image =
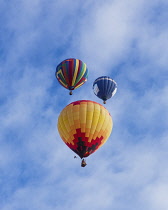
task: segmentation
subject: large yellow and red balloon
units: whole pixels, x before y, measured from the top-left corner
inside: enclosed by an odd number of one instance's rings
[[[94,152],[102,146],[107,140],[111,133],[113,125],[112,118],[110,114],[106,108],[100,104],[93,101],[87,100],[76,101],[71,103],[64,108],[61,112],[58,119],[58,125],[57,123],[59,133],[62,139],[69,148],[82,158],[88,156]]]

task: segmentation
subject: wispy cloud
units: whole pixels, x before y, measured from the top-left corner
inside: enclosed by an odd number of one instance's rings
[[[10,4],[6,1],[1,1],[0,6],[1,15],[0,62],[1,81],[0,86],[1,91],[0,102],[0,190],[0,208],[4,210],[23,209],[40,209],[44,210],[61,209],[68,210],[73,209],[115,209],[119,210],[134,209],[140,210],[159,209],[167,210],[168,206],[166,196],[168,192],[167,183],[168,172],[167,167],[168,131],[167,133],[168,106],[167,41],[168,34],[167,25],[167,1],[96,1],[75,2],[71,1],[51,2],[34,0],[36,1],[16,1]],[[118,93],[106,103],[106,107],[111,114],[114,122],[113,132],[105,145],[87,159],[88,164],[86,168],[80,168],[80,159],[73,159],[74,154],[64,143],[59,136],[56,125],[60,111],[70,102],[83,99],[88,99],[102,103],[93,93],[92,84],[95,79],[103,75],[111,76],[118,83]],[[75,90],[72,96],[68,96],[68,91],[59,85],[55,77],[55,68],[58,63],[69,57],[79,58],[87,64],[89,71],[89,77],[87,83],[79,89]]]

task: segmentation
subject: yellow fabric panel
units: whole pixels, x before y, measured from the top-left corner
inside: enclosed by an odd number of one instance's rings
[[[70,127],[68,119],[68,114],[67,116],[66,108],[63,112],[62,117],[63,115],[63,121],[66,129],[66,133],[67,131],[69,134],[70,130]]]
[[[67,130],[67,125],[64,123],[68,122],[64,120],[64,114],[62,117],[62,124],[61,124],[64,136],[67,142],[69,137],[69,132]]]
[[[77,58],[76,60],[76,64],[74,73],[72,82],[72,86],[74,86],[76,79],[78,71],[79,64],[79,60]]]
[[[73,118],[72,107],[74,105],[71,105],[67,107],[66,107],[65,111],[66,109],[66,113],[68,120],[69,128],[68,129],[69,135],[68,142],[74,145],[74,142],[72,141],[74,137],[73,136],[76,132],[76,130],[74,128],[74,122]]]
[[[81,132],[85,132],[86,124],[86,117],[87,103],[85,102],[83,103],[81,103],[80,106],[80,110],[79,114],[81,126]]]
[[[110,134],[112,130],[112,119],[110,115],[108,115],[108,117],[104,124],[102,128],[102,134],[104,137],[103,141],[102,139],[102,144],[104,144],[107,140],[110,135]],[[105,130],[104,128],[105,126]]]
[[[86,114],[87,104],[85,103],[81,103],[80,106],[79,112],[80,122],[82,123],[86,123]]]
[[[64,136],[62,137],[67,140],[64,141],[67,142],[68,136],[66,130],[66,128],[63,121],[63,117],[61,114],[58,121],[58,129],[61,136]]]
[[[90,128],[86,128],[85,135],[85,137],[89,137],[90,132]]]
[[[105,109],[101,108],[100,110],[100,114],[99,119],[96,130],[98,132],[100,132],[100,128],[101,129],[105,119],[106,114],[105,116]]]
[[[82,78],[86,71],[87,67],[85,63],[84,62],[84,66],[81,77]],[[75,86],[74,90],[75,89],[76,89],[82,85],[84,84],[82,83],[86,83],[84,82],[88,79],[86,78],[87,79],[79,84],[80,85]]]
[[[93,103],[89,101],[88,103],[87,101],[87,111],[92,111],[93,113],[94,107],[94,103]]]
[[[71,104],[67,107],[66,108],[66,113],[68,117],[69,126],[72,127],[74,126],[73,114],[72,109],[73,105]]]
[[[112,117],[110,115],[109,124],[108,135],[108,139],[111,133],[113,128],[113,124]]]
[[[72,127],[70,127],[68,116],[67,112],[68,113],[70,113],[69,111],[71,110],[67,109],[70,107],[66,107],[61,113],[61,114],[58,121],[58,127],[60,134],[62,137],[62,138],[65,143],[69,143],[74,144],[73,140],[72,142],[73,138],[73,134],[74,132],[71,133]]]
[[[82,64],[84,65],[81,77],[82,78],[85,73],[87,68],[85,63]]]
[[[79,105],[76,105],[72,107],[73,118],[74,120],[74,125],[76,129],[79,128],[80,128],[80,122],[79,109],[80,108]]]
[[[73,124],[73,126],[71,128],[71,133],[74,133],[75,135],[76,131],[75,124]]]
[[[74,124],[76,129],[80,128],[80,121],[78,120],[74,120]]]
[[[93,138],[93,136],[94,134],[90,132],[88,140],[88,142],[91,142]]]
[[[94,105],[93,114],[92,123],[89,137],[88,142],[91,142],[92,139],[94,134],[99,120],[100,112],[100,105],[95,103]]]
[[[105,109],[103,111],[104,118],[103,122],[100,127],[100,129],[97,135],[98,138],[101,138],[102,135],[103,137],[102,143],[105,143],[107,140],[111,132],[112,128],[112,119],[111,117]],[[94,139],[96,138],[94,135]],[[106,127],[104,130],[105,125]]]
[[[90,133],[90,131],[92,123],[93,114],[94,104],[92,102],[88,102],[87,104],[86,117],[86,132],[85,136],[88,137],[89,137]]]
[[[108,124],[110,115],[106,112],[105,115],[106,116],[102,127],[102,131],[104,131],[106,128]]]
[[[68,143],[74,145],[73,138],[71,138],[69,137],[67,141]]]
[[[99,132],[96,130],[95,131],[92,138],[93,139],[95,140],[98,136]]]

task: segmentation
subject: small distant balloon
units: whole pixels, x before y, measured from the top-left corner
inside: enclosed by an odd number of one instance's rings
[[[98,78],[94,81],[93,86],[93,91],[96,96],[103,100],[104,105],[105,104],[107,100],[111,98],[113,96],[114,96],[117,90],[117,84],[114,80],[107,76],[102,76]]]
[[[55,75],[61,85],[65,88],[69,90],[70,90],[69,94],[72,95],[72,90],[73,90],[81,86],[87,81],[88,75],[88,71],[87,67],[85,63],[78,59],[71,58],[63,61],[56,67],[56,71]]]

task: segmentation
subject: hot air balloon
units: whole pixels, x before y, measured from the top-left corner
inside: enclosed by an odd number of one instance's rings
[[[55,75],[61,85],[67,89],[71,90],[70,91],[69,94],[72,95],[72,90],[73,90],[79,87],[84,84],[87,80],[88,74],[88,70],[85,63],[78,59],[75,59],[71,58],[63,61],[56,67],[56,71]]]
[[[104,104],[105,104],[107,99],[111,98],[116,93],[117,89],[117,84],[114,80],[107,76],[102,76],[98,78],[94,81],[93,86],[93,90],[95,95],[101,99],[102,99]]]
[[[80,100],[71,103],[64,108],[61,112],[59,116],[57,125],[59,133],[62,139],[68,147],[76,153],[81,159],[87,157],[93,153],[101,147],[107,140],[111,133],[113,125],[112,118],[110,114],[106,108],[100,104],[93,101],[87,100]]]

